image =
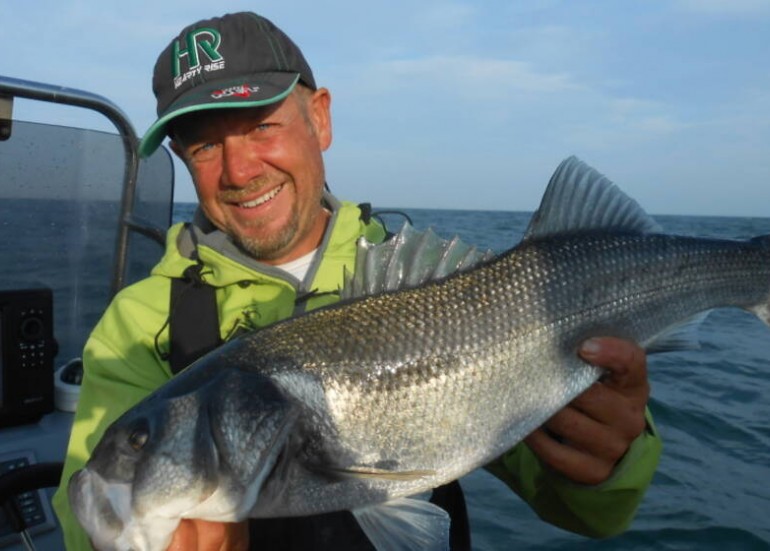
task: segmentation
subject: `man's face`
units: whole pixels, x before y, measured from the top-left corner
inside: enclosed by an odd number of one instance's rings
[[[181,117],[174,125],[175,139],[171,147],[185,162],[191,172],[202,209],[210,221],[229,235],[256,258],[271,264],[279,264],[304,256],[320,244],[328,217],[320,204],[325,180],[322,152],[331,144],[330,96],[326,88],[313,92],[299,88],[278,104],[257,108],[209,110]]]

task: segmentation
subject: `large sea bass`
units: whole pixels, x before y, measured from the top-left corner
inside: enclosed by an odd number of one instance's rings
[[[181,517],[221,520],[312,514],[349,508],[378,548],[440,548],[445,542],[446,516],[424,500],[412,496],[461,476],[501,455],[597,380],[602,371],[577,359],[578,343],[591,336],[612,335],[633,339],[650,347],[661,343],[667,330],[706,310],[726,306],[745,307],[767,323],[770,288],[770,238],[760,237],[744,242],[665,236],[639,206],[598,173],[573,157],[560,164],[522,243],[505,254],[438,280],[427,272],[446,270],[445,250],[419,238],[400,237],[413,256],[436,258],[409,270],[402,254],[391,254],[383,270],[375,252],[362,262],[374,275],[355,276],[354,287],[388,288],[423,281],[416,287],[346,301],[243,336],[210,353],[118,419],[106,432],[85,468],[74,475],[69,487],[71,505],[96,545],[105,549],[163,550]]]

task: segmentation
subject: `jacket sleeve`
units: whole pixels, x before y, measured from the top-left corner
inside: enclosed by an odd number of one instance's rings
[[[608,480],[596,486],[588,486],[575,483],[545,467],[525,443],[519,444],[485,467],[504,482],[532,507],[540,518],[563,529],[593,538],[602,538],[616,535],[626,530],[630,524],[655,472],[662,449],[662,444],[648,410],[647,415],[647,428],[633,443]]]
[[[83,353],[84,375],[67,451],[61,484],[53,499],[54,508],[61,524],[67,550],[91,550],[88,539],[71,510],[67,497],[67,484],[72,474],[83,467],[107,427],[123,413],[167,380],[170,376],[163,362],[155,352],[154,335],[147,327],[161,328],[163,324],[163,313],[154,309],[145,301],[134,300],[130,294],[118,296],[107,310],[87,342]],[[135,323],[137,319],[147,320],[145,324]]]

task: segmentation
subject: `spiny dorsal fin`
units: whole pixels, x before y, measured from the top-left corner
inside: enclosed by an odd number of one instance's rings
[[[660,227],[634,200],[629,197],[603,175],[577,158],[573,156],[563,161],[557,168],[548,185],[539,208],[533,216],[526,233],[524,239],[540,238],[561,233],[590,230],[609,230],[639,233],[655,233],[660,231]]]
[[[464,243],[457,237],[451,240],[442,240],[430,228],[422,232],[416,230],[406,222],[399,233],[383,243],[373,244],[362,238],[358,242],[355,268],[352,274],[346,269],[341,297],[345,299],[371,295],[382,292],[417,286],[428,281],[440,279],[455,272],[464,270],[494,256],[491,251],[481,251]]]

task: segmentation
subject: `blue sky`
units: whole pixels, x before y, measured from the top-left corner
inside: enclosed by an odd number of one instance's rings
[[[156,56],[187,23],[231,11],[254,10],[273,20],[300,45],[313,68],[318,84],[329,87],[333,96],[334,142],[326,157],[328,181],[337,196],[382,206],[516,210],[534,210],[552,171],[562,158],[575,154],[607,175],[652,213],[770,216],[770,1],[762,0],[579,1],[575,0],[373,1],[146,1],[0,0],[5,48],[0,74],[86,90],[108,97],[128,115],[140,136],[154,119],[155,102],[149,85]],[[41,109],[20,101],[15,112],[22,118],[109,128],[96,118],[57,107]],[[194,201],[194,189],[180,167],[176,200]]]

